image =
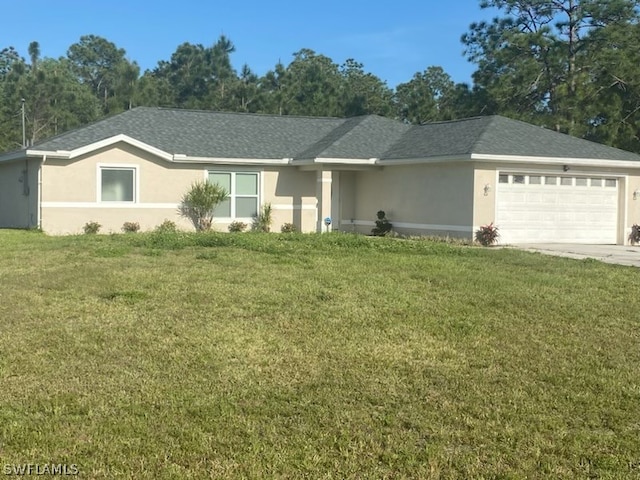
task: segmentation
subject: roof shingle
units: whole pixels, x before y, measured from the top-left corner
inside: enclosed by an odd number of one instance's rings
[[[480,117],[414,126],[374,115],[361,116],[347,119],[323,117],[305,117],[215,112],[144,107],[134,109],[43,141],[34,146],[33,150],[54,151],[59,150],[70,151],[120,134],[124,134],[168,153],[198,157],[252,159],[272,159],[293,158],[298,159],[331,158],[360,159],[378,158],[392,160],[458,156],[467,157],[472,154],[640,161],[640,155],[577,138],[518,121],[499,116]]]

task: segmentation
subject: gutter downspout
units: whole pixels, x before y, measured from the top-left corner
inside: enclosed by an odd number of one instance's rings
[[[47,156],[44,154],[38,170],[38,196],[37,221],[37,225],[38,229],[42,230],[42,212],[43,214],[42,203],[43,196],[42,189],[42,173],[43,167],[46,161]]]

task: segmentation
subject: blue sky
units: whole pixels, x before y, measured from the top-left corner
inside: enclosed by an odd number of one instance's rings
[[[209,46],[222,34],[230,38],[237,48],[231,59],[237,70],[245,63],[261,76],[280,60],[286,65],[291,61],[293,53],[303,48],[309,48],[330,58],[339,65],[350,57],[364,64],[365,70],[376,75],[393,87],[410,80],[414,74],[432,65],[442,66],[456,82],[470,82],[474,66],[465,60],[460,38],[473,21],[490,18],[495,12],[481,11],[478,0],[405,0],[393,2],[386,0],[326,0],[315,2],[271,0],[219,1],[110,0],[106,2],[90,0],[20,0],[3,5],[3,24],[0,30],[0,49],[12,45],[26,58],[28,44],[34,40],[39,42],[43,56],[56,58],[65,55],[69,46],[78,41],[81,35],[94,34],[103,37],[126,50],[128,59],[137,61],[142,70],[154,68],[159,60],[168,60],[179,44],[187,42]]]

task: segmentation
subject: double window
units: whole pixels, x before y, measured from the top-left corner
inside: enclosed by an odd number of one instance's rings
[[[132,203],[136,202],[137,194],[137,168],[126,166],[99,166],[98,171],[98,182],[99,188],[98,197],[100,202],[125,202]]]
[[[258,214],[259,198],[259,174],[256,172],[227,172],[209,171],[208,176],[209,182],[218,184],[224,188],[229,194],[229,198],[217,206],[214,212],[214,217],[223,218],[239,218],[248,219],[253,217]]]

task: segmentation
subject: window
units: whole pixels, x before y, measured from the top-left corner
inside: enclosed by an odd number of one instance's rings
[[[100,192],[99,197],[102,202],[136,202],[136,168],[128,167],[99,167],[99,178]]]
[[[214,212],[214,216],[220,218],[253,218],[258,212],[258,186],[259,174],[256,172],[208,172],[208,180],[213,183],[217,183],[229,192],[229,198],[217,206]]]
[[[541,184],[541,176],[535,176],[531,175],[533,176],[529,176],[529,184],[533,184],[537,185]]]
[[[561,177],[561,185],[564,186],[572,186],[572,177]]]
[[[598,178],[592,178],[591,181],[591,186],[594,187],[601,187],[602,185],[602,179]]]
[[[576,186],[587,186],[587,179],[585,178],[576,178]]]
[[[499,174],[499,183],[505,183],[503,184],[509,183],[509,176],[506,174]]]
[[[514,175],[513,178],[513,183],[516,184],[525,184],[525,176],[523,175]]]
[[[605,179],[605,187],[616,187],[616,179]]]
[[[545,177],[545,185],[557,185],[557,177],[553,176],[549,176]]]

